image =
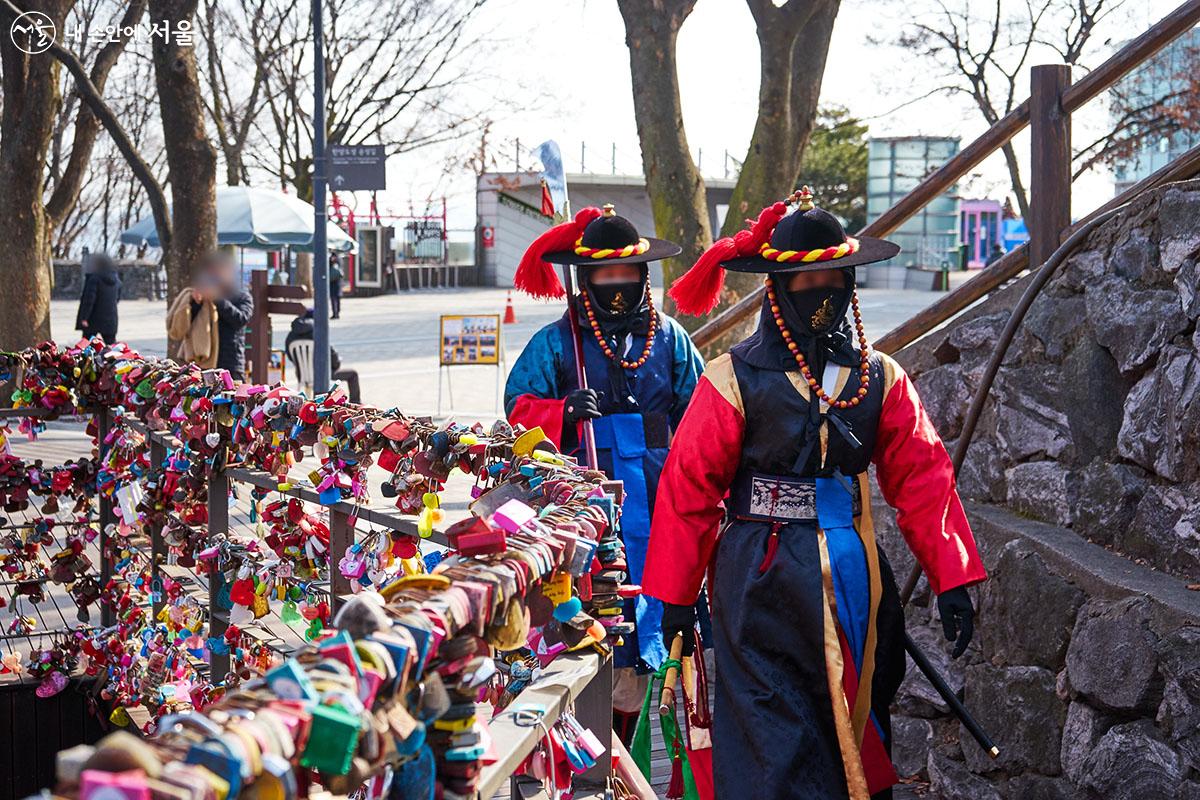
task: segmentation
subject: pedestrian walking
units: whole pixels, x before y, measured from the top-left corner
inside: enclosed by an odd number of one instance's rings
[[[342,284],[344,277],[344,272],[341,266],[339,256],[335,253],[331,253],[329,263],[329,293],[331,313],[331,318],[336,319],[340,318]]]
[[[116,342],[118,326],[118,305],[120,298],[122,282],[111,259],[102,252],[91,256],[86,263],[86,272],[75,327],[82,331],[82,337],[89,339],[96,335],[101,335],[106,343]]]

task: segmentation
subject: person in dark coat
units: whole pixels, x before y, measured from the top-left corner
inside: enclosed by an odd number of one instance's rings
[[[290,345],[297,340],[314,340],[314,331],[313,310],[309,307],[304,313],[293,320],[285,340],[284,349],[294,367],[299,373],[299,365],[290,353]],[[359,375],[355,369],[341,369],[340,357],[335,349],[330,345],[330,368],[333,380],[345,382],[350,402],[355,403],[361,403]]]
[[[103,254],[96,254],[91,257],[84,283],[75,327],[82,331],[83,337],[89,339],[96,335],[101,335],[105,342],[111,343],[116,340],[118,325],[118,304],[120,297],[122,282],[110,258]]]
[[[239,284],[233,260],[225,253],[217,251],[207,256],[201,263],[199,272],[192,289],[192,310],[193,316],[201,309],[204,300],[210,300],[216,308],[218,323],[218,354],[216,368],[227,370],[236,381],[244,380],[245,358],[245,329],[253,314],[253,301],[249,293]]]
[[[328,272],[329,284],[329,299],[332,319],[338,319],[340,315],[342,291],[342,284],[345,277],[338,254],[330,253]]]

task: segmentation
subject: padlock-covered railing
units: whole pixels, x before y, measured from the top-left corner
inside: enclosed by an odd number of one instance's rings
[[[305,648],[300,661],[282,661],[279,653],[237,625],[271,606],[271,592],[290,603],[288,570],[302,563],[311,590],[328,588],[329,603],[308,629],[316,641],[342,622],[354,652],[375,651],[376,633],[386,640],[418,612],[435,625],[419,660],[411,643],[404,650],[408,688],[438,676],[462,713],[490,685],[495,700],[512,707],[491,720],[489,765],[482,764],[484,733],[473,712],[447,721],[413,704],[412,693],[383,691],[361,697],[360,727],[346,764],[300,764],[344,791],[414,762],[411,753],[376,753],[369,729],[406,713],[425,728],[439,783],[491,795],[552,730],[556,741],[585,732],[593,753],[572,744],[568,770],[602,788],[610,766],[611,669],[608,644],[628,627],[620,617],[622,572],[604,566],[619,560],[619,488],[562,455],[537,430],[443,424],[347,402],[338,392],[311,400],[281,387],[234,385],[225,374],[140,356],[124,348],[83,343],[71,349],[52,346],[0,357],[3,367],[17,378],[16,412],[41,417],[95,410],[102,459],[140,489],[112,482],[100,491],[100,531],[126,548],[132,527],[148,540],[151,552],[142,581],[148,617],[171,631],[180,554],[208,579],[206,613],[211,680],[227,684],[208,694],[210,716],[219,721],[227,707],[279,698],[259,675],[330,666],[319,645]],[[370,587],[386,596],[380,631],[368,633],[334,615],[357,590]],[[446,527],[438,493],[456,468],[475,477],[470,515]],[[378,507],[367,485],[367,468],[374,462],[387,469],[386,493],[394,497],[395,511]],[[256,535],[240,538],[230,520],[231,491],[252,501],[234,508]],[[504,680],[487,677],[477,654],[486,645],[497,651]],[[449,557],[416,559],[411,547],[424,539],[451,548]],[[146,457],[113,459],[113,452],[130,452],[138,439]],[[382,549],[402,565],[392,570],[379,569]],[[359,615],[370,603],[358,597],[342,614]],[[514,700],[495,687],[525,684]],[[196,632],[176,640],[196,644]],[[322,707],[327,696],[305,700]],[[207,757],[201,741],[195,758]]]

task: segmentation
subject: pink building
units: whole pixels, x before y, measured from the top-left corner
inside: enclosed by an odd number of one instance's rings
[[[988,199],[962,199],[960,203],[960,241],[967,246],[968,268],[980,268],[984,266],[995,244],[1003,245],[1003,233],[1002,224],[1003,210],[1000,202]]]

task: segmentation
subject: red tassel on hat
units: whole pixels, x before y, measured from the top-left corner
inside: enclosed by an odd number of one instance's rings
[[[696,316],[707,314],[718,304],[726,273],[721,264],[732,259],[757,254],[763,244],[767,243],[777,224],[787,213],[787,205],[783,202],[777,202],[763,210],[748,230],[739,231],[735,236],[720,239],[704,252],[692,267],[672,284],[668,294],[674,301],[680,313]]]
[[[514,275],[514,286],[532,297],[543,299],[562,298],[566,293],[554,266],[543,259],[546,254],[571,249],[582,235],[587,225],[603,213],[597,207],[587,207],[580,210],[571,221],[551,227],[536,239],[525,252]]]

